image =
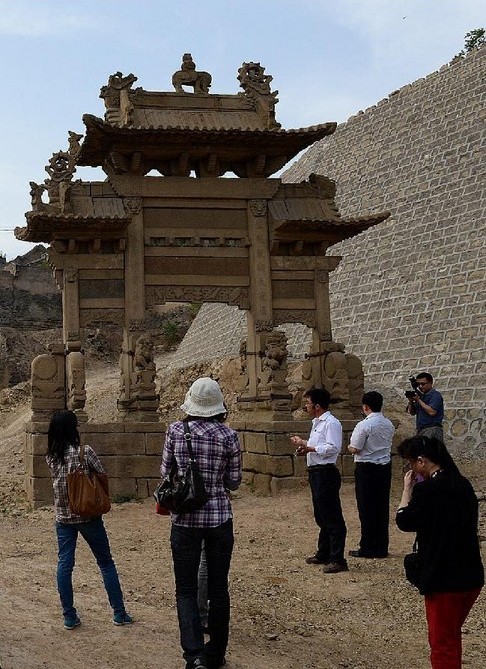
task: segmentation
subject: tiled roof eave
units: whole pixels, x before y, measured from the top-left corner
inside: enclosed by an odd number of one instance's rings
[[[127,225],[131,222],[132,218],[128,216],[104,215],[95,216],[87,214],[64,214],[53,212],[38,212],[32,211],[26,213],[26,218],[28,222],[33,221],[40,221],[45,220],[54,221],[60,223],[67,223],[75,221],[81,221],[90,224],[97,224],[109,222],[118,223],[126,223]]]
[[[368,215],[355,218],[336,218],[331,219],[309,218],[304,217],[297,219],[278,219],[272,218],[273,223],[279,226],[283,225],[288,226],[296,226],[307,223],[333,227],[354,227],[365,226],[369,227],[378,224],[382,222],[390,217],[390,212],[383,212],[378,214]]]
[[[272,128],[268,129],[243,128],[239,127],[231,128],[219,127],[195,127],[190,125],[166,126],[141,125],[137,126],[128,125],[124,126],[120,126],[109,123],[100,118],[90,114],[85,114],[82,119],[88,130],[95,128],[103,133],[117,135],[132,135],[135,133],[160,133],[165,134],[187,132],[198,134],[236,135],[275,136],[275,135],[284,136],[317,134],[324,133],[323,136],[331,134],[336,130],[337,123],[331,122],[293,129]]]
[[[108,153],[116,146],[118,151],[129,153],[148,150],[153,158],[156,153],[162,159],[173,150],[184,151],[192,147],[211,146],[213,151],[217,152],[223,150],[225,155],[234,154],[233,160],[238,161],[242,151],[246,154],[286,155],[288,161],[295,155],[315,142],[334,132],[336,124],[330,123],[297,129],[284,130],[280,129],[208,128],[196,128],[188,126],[166,127],[161,128],[147,127],[116,126],[86,114],[83,118],[87,131],[77,161],[80,166],[88,165],[93,166],[102,164]]]

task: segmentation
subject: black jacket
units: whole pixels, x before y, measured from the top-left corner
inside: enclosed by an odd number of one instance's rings
[[[422,566],[419,589],[422,594],[437,592],[466,591],[484,586],[484,571],[481,558],[478,535],[478,501],[470,482],[461,475],[443,472],[439,472],[432,478],[419,483],[414,486],[410,503],[396,513],[396,523],[402,531],[417,533],[418,551]]]

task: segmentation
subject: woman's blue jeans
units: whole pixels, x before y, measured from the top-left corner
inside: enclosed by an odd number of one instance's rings
[[[171,531],[171,544],[174,567],[176,590],[176,600],[181,642],[184,658],[188,663],[199,657],[205,657],[216,666],[223,663],[229,636],[230,602],[228,586],[228,577],[234,540],[232,518],[219,526],[208,528],[189,528],[173,524]],[[198,609],[198,573],[203,540],[205,549],[208,575],[208,595],[209,605],[208,618],[209,640],[205,646],[203,632]]]
[[[115,614],[124,614],[125,610],[122,592],[116,567],[112,558],[108,539],[102,518],[98,517],[90,521],[73,524],[68,524],[56,522],[56,530],[58,542],[58,553],[57,582],[64,618],[73,619],[77,616],[73,598],[72,574],[75,563],[75,552],[78,534],[79,532],[88,544],[98,564],[109,600]]]

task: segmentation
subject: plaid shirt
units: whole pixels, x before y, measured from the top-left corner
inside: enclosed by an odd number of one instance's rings
[[[187,514],[171,514],[173,523],[182,526],[203,528],[219,526],[232,517],[231,504],[225,488],[235,489],[239,486],[242,477],[241,452],[237,434],[234,430],[217,421],[194,420],[189,422],[192,450],[204,480],[209,499],[202,509]],[[169,474],[173,455],[178,465],[178,473],[182,475],[189,463],[189,455],[185,442],[182,420],[168,425],[160,470],[162,478]]]
[[[79,456],[79,446],[69,444],[66,448],[64,455],[64,463],[47,455],[46,460],[51,471],[54,494],[54,504],[56,521],[67,524],[73,524],[87,521],[87,517],[74,514],[70,511],[68,498],[67,481],[67,475],[79,467],[80,463]],[[100,473],[104,472],[103,467],[98,457],[95,452],[89,445],[84,445],[84,455],[83,468],[88,474],[90,470],[94,470]]]

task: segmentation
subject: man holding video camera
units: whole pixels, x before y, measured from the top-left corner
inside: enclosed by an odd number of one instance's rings
[[[442,395],[433,386],[433,378],[431,374],[424,372],[410,378],[410,382],[413,389],[405,392],[408,401],[407,412],[416,417],[416,424],[417,434],[423,436],[434,437],[443,442],[443,426],[444,408]]]

